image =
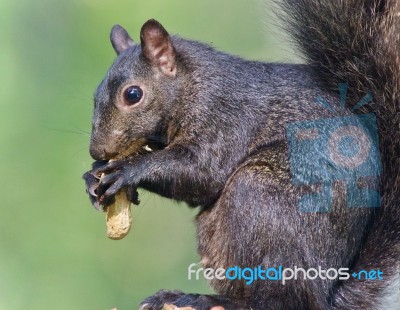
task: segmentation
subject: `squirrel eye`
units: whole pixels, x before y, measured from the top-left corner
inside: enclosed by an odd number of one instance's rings
[[[132,105],[138,103],[141,99],[143,95],[143,92],[141,88],[137,86],[131,86],[124,91],[124,99],[126,104],[128,105]]]

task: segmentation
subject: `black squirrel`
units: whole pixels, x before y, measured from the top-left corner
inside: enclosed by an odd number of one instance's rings
[[[400,228],[400,5],[397,0],[284,0],[280,3],[285,24],[308,64],[278,64],[249,61],[217,51],[205,44],[169,35],[162,25],[154,20],[147,21],[140,31],[140,44],[135,43],[121,26],[115,26],[111,33],[111,42],[118,56],[95,94],[90,154],[96,160],[92,170],[84,175],[90,198],[95,205],[108,205],[118,190],[126,187],[130,201],[138,203],[136,188],[140,187],[201,209],[197,217],[198,249],[204,268],[297,266],[303,268],[350,268],[349,273],[377,269],[383,273],[383,280],[367,280],[362,278],[305,280],[301,278],[283,283],[279,281],[255,281],[249,286],[242,280],[211,280],[211,284],[220,295],[187,294],[177,291],[161,291],[142,302],[141,309],[161,309],[165,303],[202,309],[280,309],[400,309],[400,305],[389,300],[399,294]],[[379,145],[369,147],[380,149],[381,171],[379,185],[374,179],[357,181],[357,188],[364,186],[371,189],[364,194],[380,192],[380,208],[347,207],[352,198],[344,182],[320,178],[319,184],[293,185],[287,134],[288,124],[333,118],[340,126],[348,126],[345,120],[355,114],[375,113],[378,125]],[[333,188],[332,208],[326,212],[301,212],[299,202],[304,195],[320,191],[327,184]],[[314,103],[320,96],[331,102],[337,102],[337,87],[340,82],[348,82],[347,106],[338,119],[336,110]],[[356,103],[369,91],[375,101],[362,107]],[[327,155],[321,150],[318,161],[334,171]],[[363,122],[353,118],[353,127],[370,130]],[[149,153],[140,151],[146,144],[152,144],[156,151]],[[320,171],[302,171],[309,177]],[[107,174],[99,184],[98,176],[101,172]],[[374,171],[380,171],[378,165],[371,161]],[[107,164],[110,158],[122,159]],[[318,130],[330,130],[328,125]],[[361,148],[368,142],[361,140]]]

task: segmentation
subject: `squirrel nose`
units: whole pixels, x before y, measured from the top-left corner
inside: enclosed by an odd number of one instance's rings
[[[91,156],[94,160],[106,160],[106,153],[105,153],[103,148],[100,148],[96,147],[91,144],[89,150],[89,152]]]
[[[95,160],[109,160],[116,157],[117,155],[117,153],[109,150],[103,147],[92,147],[92,144],[90,148],[90,153],[91,157]]]

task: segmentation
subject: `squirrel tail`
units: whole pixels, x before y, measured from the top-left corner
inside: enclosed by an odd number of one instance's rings
[[[381,207],[377,210],[376,218],[368,235],[359,258],[353,267],[356,270],[366,270],[379,269],[384,271],[383,280],[374,280],[364,281],[352,278],[339,284],[332,294],[331,301],[334,309],[389,309],[389,306],[383,307],[382,300],[393,292],[399,298],[400,277],[399,273],[400,257],[400,1],[396,0],[280,0],[280,5],[287,29],[306,61],[311,65],[320,81],[330,90],[337,89],[338,83],[348,82],[349,86],[349,96],[359,99],[370,91],[375,102],[357,111],[376,113],[377,117],[383,173],[381,177]],[[398,303],[395,307],[400,307]]]

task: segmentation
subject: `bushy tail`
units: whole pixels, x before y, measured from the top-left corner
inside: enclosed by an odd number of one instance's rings
[[[307,62],[312,65],[317,75],[327,88],[337,88],[338,83],[349,82],[349,97],[359,99],[368,92],[372,93],[375,102],[364,110],[372,111],[377,115],[380,138],[381,157],[383,169],[381,189],[381,206],[359,259],[354,267],[355,270],[380,268],[384,273],[384,281],[369,281],[351,280],[345,281],[338,286],[332,296],[332,304],[334,309],[389,309],[380,304],[381,299],[391,288],[395,289],[395,278],[399,275],[400,249],[400,0],[281,0],[280,4],[283,9],[288,30]],[[393,307],[400,310],[400,303]],[[400,295],[398,286],[396,293]]]

